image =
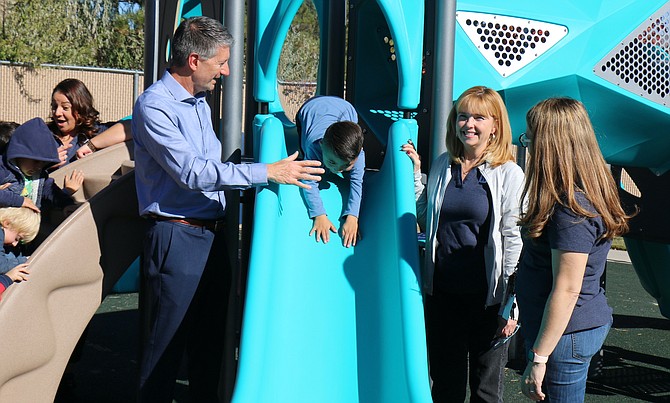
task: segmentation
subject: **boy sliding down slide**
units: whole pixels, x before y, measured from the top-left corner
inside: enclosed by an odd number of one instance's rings
[[[317,96],[306,101],[301,107],[296,116],[296,124],[300,140],[301,149],[305,159],[321,161],[328,170],[335,174],[342,173],[343,177],[349,179],[350,183],[349,197],[341,217],[343,222],[339,231],[344,247],[355,246],[358,235],[358,220],[362,191],[362,185],[365,166],[365,157],[363,149],[363,133],[358,123],[358,116],[354,107],[348,102],[338,97],[330,96]],[[318,182],[305,182],[310,185],[310,189],[302,189],[309,215],[314,222],[309,236],[316,234],[316,242],[322,241],[326,244],[330,239],[330,232],[336,233],[337,229],[326,214],[319,192]]]

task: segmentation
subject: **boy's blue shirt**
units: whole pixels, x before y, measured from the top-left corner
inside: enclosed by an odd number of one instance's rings
[[[2,158],[0,166],[0,184],[10,183],[9,188],[0,191],[0,207],[22,207],[24,198],[21,194],[25,185],[24,176],[16,163],[16,158],[24,158],[46,162],[46,166],[42,169],[36,182],[39,187],[37,200],[32,201],[40,208],[43,200],[47,200],[56,206],[62,207],[73,203],[72,198],[60,189],[52,179],[48,178],[47,167],[60,162],[57,150],[58,146],[51,132],[44,121],[39,118],[34,118],[19,126],[15,131],[8,145],[6,154]]]
[[[3,247],[0,251],[0,274],[5,274],[10,270],[18,265],[27,261],[27,257],[22,255],[18,247],[14,247],[11,245],[3,245]],[[0,239],[4,239],[4,229],[0,228]]]
[[[323,162],[323,157],[320,143],[328,127],[334,123],[344,121],[358,122],[358,115],[353,105],[341,98],[332,96],[317,96],[305,102],[298,112],[298,119],[300,119],[302,130],[301,137],[301,145],[305,154],[304,158],[310,160],[317,160]],[[343,177],[350,179],[350,192],[347,204],[341,216],[351,215],[358,218],[362,193],[362,184],[365,166],[365,155],[362,149],[351,171],[343,173]],[[311,189],[301,189],[306,201],[309,217],[313,218],[320,215],[326,214],[319,192],[319,183],[314,181],[304,181]]]

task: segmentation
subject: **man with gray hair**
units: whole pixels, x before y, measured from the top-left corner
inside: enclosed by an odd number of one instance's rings
[[[231,272],[222,227],[226,202],[223,191],[248,188],[272,182],[306,187],[300,180],[320,180],[319,174],[324,173],[319,161],[296,161],[297,154],[271,164],[237,164],[221,162],[221,146],[212,127],[211,110],[205,99],[206,92],[214,89],[219,78],[229,74],[228,61],[233,38],[219,22],[207,17],[195,17],[182,22],[175,32],[172,42],[172,60],[170,68],[138,98],[133,111],[132,128],[135,144],[135,162],[136,184],[140,214],[149,220],[150,226],[145,239],[143,255],[144,299],[147,303],[148,332],[142,343],[140,366],[139,402],[171,402],[178,370],[185,350],[188,361],[189,391],[193,402],[216,402],[222,362],[227,305],[231,284]]]

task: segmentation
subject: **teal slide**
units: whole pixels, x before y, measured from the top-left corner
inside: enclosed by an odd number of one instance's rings
[[[238,376],[232,402],[340,403],[345,402],[431,402],[428,372],[417,241],[412,166],[410,159],[399,149],[410,137],[416,142],[417,126],[415,121],[401,119],[390,127],[386,157],[380,171],[366,173],[359,228],[363,238],[352,248],[344,248],[335,233],[328,244],[318,243],[309,234],[311,223],[298,187],[272,184],[260,189],[257,194],[245,310],[243,319]],[[259,162],[273,162],[286,156],[284,128],[280,120],[271,115],[256,116],[255,135],[260,139]],[[337,217],[347,196],[347,184],[335,175],[321,181],[321,195],[330,217]]]

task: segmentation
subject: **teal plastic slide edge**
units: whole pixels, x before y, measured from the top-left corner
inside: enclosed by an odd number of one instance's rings
[[[399,147],[409,138],[416,140],[416,122],[402,120],[392,125],[386,160],[380,171],[366,175],[360,222],[362,238],[355,248],[344,248],[335,233],[328,244],[317,243],[308,235],[311,223],[297,187],[272,184],[260,189],[257,194],[247,293],[243,323],[238,376],[233,398],[234,402],[391,402],[431,402],[428,375],[416,229],[412,164]],[[286,155],[282,123],[276,118],[268,116],[257,119],[260,142],[259,161],[273,162]],[[342,179],[335,176],[323,183],[321,193],[325,206],[331,217],[339,216],[347,188]]]
[[[398,107],[402,109],[416,109],[420,99],[423,54],[424,1],[412,0],[377,0],[380,7],[385,17],[392,35],[396,52],[398,71]]]
[[[277,94],[277,69],[282,47],[291,23],[304,0],[259,0],[257,8],[256,37],[255,49],[256,53],[254,84],[254,97],[259,102],[274,102]]]

